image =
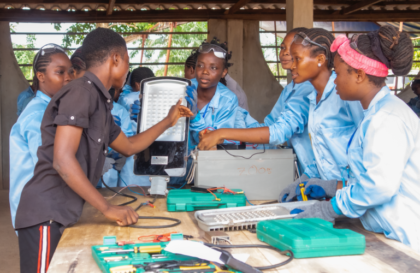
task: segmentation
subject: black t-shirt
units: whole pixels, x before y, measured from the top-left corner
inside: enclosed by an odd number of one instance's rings
[[[84,200],[70,188],[53,167],[54,143],[57,125],[71,125],[83,128],[83,131],[76,157],[80,165],[90,182],[95,186],[100,178],[109,144],[113,142],[121,132],[120,127],[116,125],[111,114],[111,110],[113,106],[113,101],[109,93],[98,78],[92,73],[86,72],[84,76],[67,84],[52,98],[45,112],[41,125],[41,132],[42,144],[37,150],[38,161],[35,167],[33,178],[27,183],[23,189],[16,216],[16,229],[29,227],[44,222],[52,220],[57,222],[66,227],[77,222],[82,212]]]

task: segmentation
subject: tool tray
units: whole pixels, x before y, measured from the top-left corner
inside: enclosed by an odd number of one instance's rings
[[[222,193],[222,190],[212,191],[221,201],[216,201],[214,196],[210,193],[192,192],[188,189],[174,189],[169,191],[167,198],[167,211],[189,211],[202,210],[224,208],[229,208],[246,206],[246,198],[244,193],[236,194]],[[231,191],[240,192],[243,190],[237,189],[233,189]]]
[[[197,261],[197,263],[207,263],[213,270],[215,266],[209,262],[193,257],[182,255],[180,255],[165,251],[164,249],[169,242],[149,243],[143,243],[129,244],[122,246],[117,245],[116,238],[115,236],[105,236],[103,245],[92,246],[92,255],[95,261],[103,273],[141,273],[146,271],[143,267],[150,263],[170,261]],[[162,250],[158,253],[139,253],[130,252],[122,254],[118,253],[103,253],[101,252],[119,248],[126,250],[134,249],[134,247],[140,248],[147,247],[161,247]],[[182,273],[183,270],[174,268],[170,270],[164,269],[154,270],[154,272],[159,273],[159,272]],[[227,266],[228,270],[234,273],[242,273]],[[131,265],[138,267],[133,270],[124,267]],[[107,259],[114,259],[120,257],[124,258],[120,260],[111,260],[107,261]],[[194,269],[197,273],[201,273],[200,269]],[[100,248],[108,248],[108,250],[103,250]],[[158,257],[152,255],[160,255]]]
[[[365,238],[363,235],[348,229],[334,229],[332,223],[319,218],[310,218],[306,219],[289,219],[262,221],[257,224],[257,238],[262,241],[281,250],[291,250],[294,254],[294,258],[305,258],[350,255],[363,254],[365,250]]]

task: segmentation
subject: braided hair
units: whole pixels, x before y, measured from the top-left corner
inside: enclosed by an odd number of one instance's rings
[[[330,32],[324,29],[320,28],[312,28],[306,30],[302,32],[308,36],[308,38],[317,43],[327,48],[327,50],[318,46],[314,45],[311,44],[311,57],[315,57],[319,55],[320,54],[324,54],[326,57],[328,62],[326,66],[330,69],[332,69],[334,65],[334,59],[335,53],[331,52],[330,48],[335,38]]]
[[[187,58],[185,62],[185,66],[189,68],[193,68],[195,70],[197,59],[198,54],[197,50],[193,50],[191,53],[191,55]]]
[[[229,52],[228,49],[227,42],[221,43],[220,44],[220,40],[216,37],[214,37],[209,44],[207,41],[208,40],[204,40],[202,44],[203,45],[208,44],[212,45],[216,45],[220,47],[225,50],[226,50],[226,56],[224,60],[224,68],[228,69],[230,67],[234,64],[228,62],[231,59],[232,55],[232,51]],[[227,86],[227,83],[225,78],[221,78],[220,81],[220,82],[226,86]],[[201,52],[197,52],[197,58],[200,53]]]
[[[52,59],[51,57],[56,54],[65,54],[64,52],[57,50],[56,50],[52,52],[46,52],[42,55],[43,54],[39,55],[41,50],[36,54],[34,58],[34,63],[36,59],[38,60],[35,62],[33,69],[34,73],[33,80],[32,89],[35,94],[39,88],[39,81],[37,76],[36,73],[39,72],[45,73],[46,71],[47,66],[51,63]],[[37,57],[38,55],[40,56],[37,59]]]
[[[295,28],[289,31],[287,34],[292,33],[298,33],[303,32],[308,30],[308,28],[302,27],[297,27],[299,28]]]
[[[389,68],[393,71],[394,75],[399,76],[406,75],[411,69],[413,61],[413,45],[409,35],[405,32],[400,32],[395,27],[389,26],[383,26],[378,30],[380,49],[385,57],[389,62]],[[359,35],[357,42],[357,48],[366,56],[377,61],[382,62],[374,53],[372,49],[372,39],[367,35]],[[382,87],[386,77],[380,77],[369,75],[367,75],[369,81],[378,87]],[[349,74],[353,70],[357,71],[357,70],[349,66]]]

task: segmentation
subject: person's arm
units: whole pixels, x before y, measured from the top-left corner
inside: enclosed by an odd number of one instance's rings
[[[400,118],[393,116],[383,116],[381,117],[373,117],[369,124],[364,141],[363,146],[355,149],[362,149],[360,159],[363,162],[357,162],[354,164],[362,164],[365,170],[361,172],[359,181],[351,184],[337,191],[336,196],[336,201],[339,208],[346,216],[354,218],[362,216],[369,209],[378,206],[390,201],[397,193],[398,193],[405,166],[411,153],[413,140],[407,128]],[[355,137],[352,142],[359,141]],[[351,153],[352,145],[348,153]]]
[[[228,129],[218,130],[213,132],[201,133],[200,136],[201,141],[198,147],[200,149],[206,150],[221,142],[221,140],[226,139],[234,140],[244,142],[260,144],[273,144],[275,145],[283,143],[291,138],[294,133],[302,133],[306,124],[307,124],[309,113],[309,101],[307,96],[314,88],[310,86],[308,87],[302,87],[287,101],[285,109],[280,115],[274,123],[267,127],[254,128],[248,129]]]
[[[218,144],[221,144],[226,139],[239,141],[244,142],[260,144],[265,144],[269,143],[269,131],[268,127],[261,127],[263,128],[239,129],[221,129],[214,131],[201,131],[199,135],[200,141],[198,145],[198,149],[203,150],[208,150]]]
[[[182,100],[179,100],[177,104],[172,107],[169,112],[167,117],[157,124],[149,129],[141,133],[128,138],[126,136],[124,133],[120,133],[118,136],[110,145],[111,148],[127,157],[135,154],[142,151],[152,144],[164,131],[173,126],[177,123],[178,119],[182,117],[188,117],[192,116],[192,112],[186,107],[181,105]]]
[[[131,207],[125,206],[118,206],[110,205],[100,193],[91,184],[76,158],[76,154],[79,147],[81,137],[84,128],[68,125],[63,126],[57,126],[56,134],[54,144],[54,155],[53,166],[70,188],[90,204],[101,212],[108,218],[115,221],[121,226],[135,224],[138,219],[138,215]]]

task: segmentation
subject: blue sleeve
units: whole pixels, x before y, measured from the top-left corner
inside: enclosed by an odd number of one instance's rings
[[[238,106],[235,118],[235,124],[234,128],[253,128],[260,127],[260,124],[250,115],[248,111]]]
[[[38,111],[27,116],[22,123],[21,128],[21,134],[27,142],[30,154],[34,165],[37,163],[38,159],[37,155],[37,151],[39,147],[42,143],[41,132],[40,128],[44,113],[45,112]]]
[[[404,170],[412,151],[412,145],[416,140],[412,138],[412,134],[399,117],[382,115],[382,117],[376,116],[371,120],[367,129],[363,142],[359,145],[360,139],[354,139],[350,147],[348,156],[350,167],[356,169],[356,165],[359,174],[354,182],[351,179],[348,186],[336,192],[337,205],[346,217],[356,218],[361,216],[369,209],[383,204],[388,202],[399,192],[401,185],[401,179],[404,174]]]
[[[120,110],[120,116],[119,116],[121,120],[121,129],[126,136],[129,137],[134,135],[135,134],[132,129],[132,125],[129,113],[126,109],[122,108]]]
[[[308,85],[307,86],[303,86],[296,91],[286,103],[284,111],[281,112],[279,116],[274,123],[269,126],[270,138],[270,144],[274,145],[278,145],[283,143],[287,141],[296,133],[302,133],[308,121],[309,111],[309,101],[308,94],[313,91],[313,87]]]

